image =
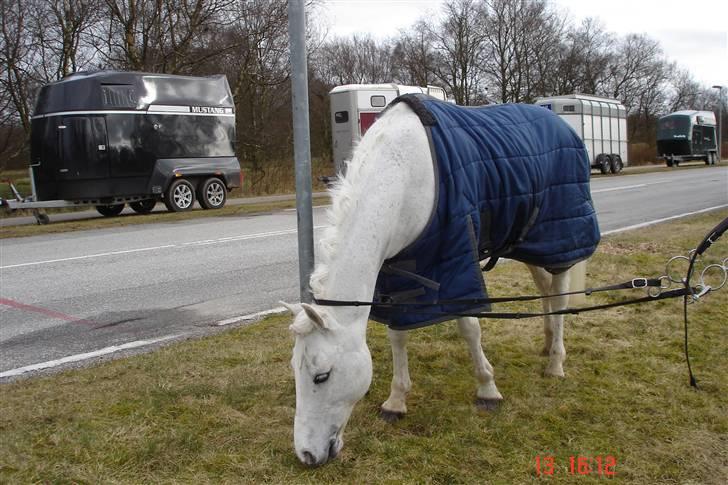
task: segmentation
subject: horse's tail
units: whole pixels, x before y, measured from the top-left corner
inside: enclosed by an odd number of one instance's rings
[[[582,291],[585,289],[586,281],[586,277],[587,259],[574,265],[570,270],[569,291]],[[569,299],[569,306],[578,305],[584,305],[586,302],[584,294],[580,294],[576,295],[571,295]]]

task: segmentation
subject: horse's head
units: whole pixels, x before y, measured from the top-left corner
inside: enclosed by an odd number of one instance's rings
[[[298,305],[286,305],[295,317],[291,330],[296,338],[291,363],[294,372],[296,391],[296,409],[294,425],[294,442],[296,454],[303,463],[310,466],[320,465],[335,457],[343,446],[343,432],[354,406],[367,393],[372,377],[372,360],[364,337],[354,332],[349,325],[340,325],[331,313],[326,310],[306,304]]]

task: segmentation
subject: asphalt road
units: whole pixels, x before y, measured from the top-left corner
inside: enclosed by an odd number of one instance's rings
[[[296,232],[296,212],[285,211],[257,216],[231,216],[23,238],[0,240],[0,380],[32,373],[28,366],[59,365],[101,353],[118,355],[117,349],[129,347],[126,352],[153,347],[156,340],[167,341],[210,333],[237,322],[240,316],[277,308],[279,300],[294,301],[298,299]],[[603,234],[680,215],[728,205],[728,167],[720,166],[706,169],[599,178],[591,184]],[[314,226],[325,224],[323,209],[314,209]]]

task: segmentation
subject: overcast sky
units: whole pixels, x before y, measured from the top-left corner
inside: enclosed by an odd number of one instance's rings
[[[679,1],[671,0],[549,0],[577,23],[587,16],[598,17],[607,30],[618,34],[643,33],[659,41],[668,58],[689,69],[698,81],[708,86],[719,84],[728,87],[728,0],[716,0]],[[439,16],[444,0],[324,0],[320,11],[332,35],[343,36],[358,32],[369,33],[379,39],[396,35],[399,29],[406,28],[423,16]]]

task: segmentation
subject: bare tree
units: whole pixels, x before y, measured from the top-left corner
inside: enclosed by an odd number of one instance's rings
[[[34,43],[28,27],[28,22],[31,17],[30,5],[22,0],[2,0],[0,5],[0,70],[0,121],[4,137],[3,146],[5,151],[3,159],[17,156],[25,147],[24,143],[13,143],[13,138],[16,134],[16,128],[20,126],[23,140],[28,140],[30,135],[30,119],[33,94],[36,87],[32,75],[35,60],[37,60],[37,47]]]
[[[84,49],[84,43],[92,28],[99,19],[100,0],[32,0],[33,19],[30,26],[34,37],[40,48],[41,61],[36,68],[37,77],[45,81],[55,80],[82,69],[89,63],[93,54],[89,49]]]
[[[655,75],[654,71],[662,69],[662,50],[658,42],[643,34],[629,34],[619,41],[610,60],[602,93],[610,97],[618,99],[627,107],[628,111],[637,108],[644,91],[653,88],[646,83],[660,83],[664,80]]]
[[[668,101],[666,107],[666,112],[672,112],[685,109],[694,109],[700,105],[701,97],[703,93],[703,89],[688,70],[680,68],[673,62],[667,68],[671,73],[669,80],[669,90]]]
[[[557,65],[552,71],[553,81],[551,94],[578,93],[596,94],[604,91],[603,85],[612,54],[613,40],[612,36],[604,30],[603,26],[596,20],[592,18],[586,18],[576,29],[567,29],[559,47],[559,59]]]
[[[397,81],[406,84],[421,86],[426,86],[434,81],[435,61],[433,27],[429,25],[427,21],[423,19],[414,24],[411,28],[401,33],[395,44],[392,54],[394,76]]]
[[[211,43],[210,33],[230,22],[230,15],[236,2],[232,0],[104,0],[106,24],[96,34],[99,43],[103,43],[104,49],[99,52],[107,65],[125,69],[173,73],[193,73],[197,65],[222,54],[233,46],[216,46]],[[240,2],[244,5],[253,2]]]
[[[487,15],[484,2],[476,0],[451,0],[444,5],[445,18],[441,24],[429,32],[433,39],[434,55],[434,72],[438,80],[443,83],[458,104],[466,105],[475,104],[484,101],[486,88],[483,77],[483,44],[485,40],[485,22]]]
[[[324,82],[332,86],[346,84],[379,83],[392,82],[394,76],[392,66],[393,62],[392,49],[388,42],[378,42],[368,35],[355,35],[349,38],[337,38],[331,41],[324,43],[314,57],[314,70]]]

